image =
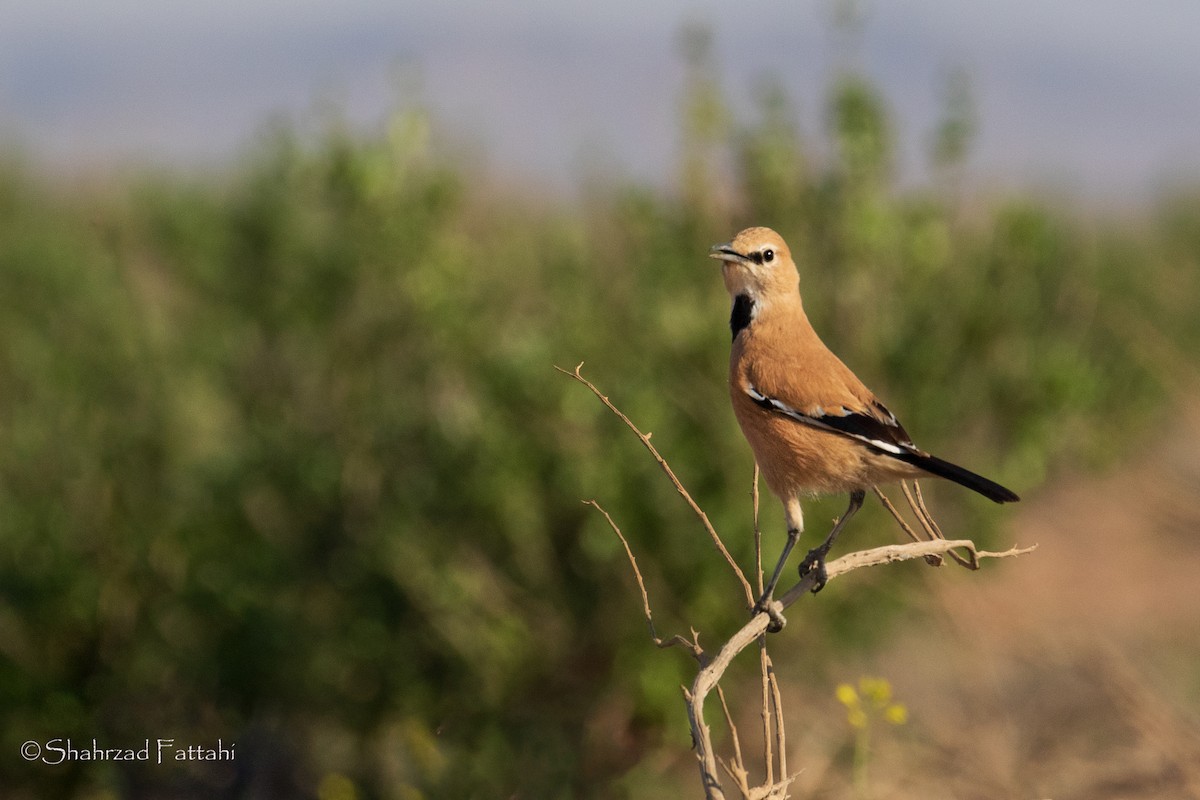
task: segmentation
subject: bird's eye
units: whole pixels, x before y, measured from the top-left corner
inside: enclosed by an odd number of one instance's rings
[[[774,258],[774,251],[771,249],[767,249],[762,252],[762,258],[765,263],[770,263]]]

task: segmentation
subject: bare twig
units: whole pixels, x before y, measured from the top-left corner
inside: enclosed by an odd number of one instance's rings
[[[928,539],[934,540],[944,538],[938,535],[938,531],[933,525],[930,519],[920,513],[918,502],[908,485],[908,481],[900,481],[900,485],[903,493],[910,507],[927,535]]]
[[[901,528],[908,535],[912,541],[917,542],[922,541],[921,538],[903,518],[887,496],[878,486],[873,486],[872,489],[874,493]],[[926,562],[932,566],[940,566],[945,562],[941,555],[930,555],[925,557]]]
[[[754,538],[755,560],[755,570],[757,586],[757,594],[760,598],[764,590],[764,578],[762,566],[762,539],[759,514],[760,510],[759,502],[760,498],[759,485],[760,470],[756,460],[754,466],[751,493],[752,505],[752,521]]]
[[[945,540],[942,532],[925,505],[918,481],[914,480],[912,490],[910,490],[907,481],[901,481],[900,485],[907,501],[914,514],[931,539]],[[959,565],[967,568],[974,569],[973,560],[965,558],[956,552],[952,550],[946,553]]]
[[[915,542],[924,541],[903,518],[887,496],[877,485],[872,487],[873,492],[898,524],[911,540]]]
[[[759,638],[760,667],[761,679],[761,706],[760,713],[763,729],[764,760],[766,773],[765,779],[768,784],[772,783],[774,778],[774,758],[772,750],[772,715],[773,711],[771,701],[771,662],[767,649],[766,636]]]
[[[918,508],[922,516],[927,522],[932,529],[936,537],[943,540],[945,537],[936,521],[928,510],[923,498],[923,496],[919,481],[913,480],[912,484]]]
[[[732,764],[722,764],[728,773],[735,781],[744,798],[749,798],[750,792],[748,781],[749,774],[746,768],[740,744],[740,740],[736,726],[733,721],[723,690],[718,684],[717,689],[727,726],[730,731],[734,753]]]
[[[772,751],[772,708],[770,702],[771,662],[767,649],[767,640],[765,636],[759,638],[761,686],[761,717],[763,726],[764,760],[766,771],[765,781],[768,785],[774,783],[774,759]],[[754,467],[751,491],[757,595],[761,596],[764,590],[764,576],[762,566],[762,539],[759,512],[759,484],[760,470],[756,460]]]
[[[772,666],[770,680],[772,692],[772,703],[776,718],[777,748],[779,755],[779,770],[781,776],[788,776],[785,728],[782,707],[781,695],[775,671]],[[789,783],[796,776],[792,776],[785,779]],[[768,784],[773,783],[769,779]]]
[[[704,695],[697,698],[692,690],[684,689],[684,695],[687,707],[696,757],[699,762],[702,783],[707,800],[724,800],[725,796],[724,791],[717,776],[717,760],[712,747],[711,730],[704,720],[703,713],[703,701],[712,688],[712,684],[704,687]],[[767,627],[763,624],[763,631]]]
[[[711,540],[732,570],[742,586],[748,608],[756,601],[751,587],[744,574],[723,543],[707,516],[683,486],[665,460],[651,443],[651,434],[642,433],[633,422],[610,401],[608,397],[601,393],[595,385],[582,376],[581,372],[582,362],[571,372],[555,365],[556,370],[571,377],[584,385],[636,435],[668,477],[677,491],[701,521]]]
[[[698,642],[698,638],[693,630],[693,641],[689,641],[680,635],[676,635],[666,640],[662,639],[657,633],[652,617],[652,613],[645,584],[634,555],[627,541],[618,527],[606,510],[601,507],[596,500],[583,501],[594,508],[602,514],[623,545],[637,582],[643,600],[643,610],[652,640],[657,647],[664,648],[675,646],[680,646],[688,650],[702,665],[704,661],[704,653]]]

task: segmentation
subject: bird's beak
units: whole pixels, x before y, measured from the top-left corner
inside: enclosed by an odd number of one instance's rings
[[[749,260],[745,257],[738,253],[731,247],[731,243],[714,245],[710,250],[709,257],[728,262],[740,263]]]

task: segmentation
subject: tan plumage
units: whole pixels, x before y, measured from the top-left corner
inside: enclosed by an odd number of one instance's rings
[[[893,415],[821,340],[809,323],[800,297],[798,272],[784,239],[766,227],[744,229],[730,243],[713,247],[710,256],[721,260],[724,282],[734,302],[731,324],[734,336],[730,362],[729,387],[735,415],[771,491],[784,502],[790,541],[759,606],[764,611],[784,560],[804,525],[799,497],[812,494],[851,493],[851,505],[823,546],[811,552],[805,562],[822,570],[825,552],[843,523],[859,508],[867,489],[878,484],[931,475],[949,478],[998,502],[1016,501],[1017,495],[991,481],[919,450]]]

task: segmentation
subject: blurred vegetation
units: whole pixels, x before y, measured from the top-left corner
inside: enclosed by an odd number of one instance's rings
[[[1056,464],[1099,463],[1118,457],[1134,432],[1161,418],[1179,368],[1199,346],[1200,196],[1174,198],[1143,220],[1098,219],[1022,196],[964,205],[948,182],[900,190],[893,169],[896,136],[885,100],[865,77],[847,72],[830,86],[823,143],[806,142],[787,96],[767,84],[750,119],[726,105],[703,34],[689,34],[678,192],[622,183],[593,186],[577,207],[490,189],[432,146],[431,121],[418,111],[400,111],[379,135],[274,133],[220,180],[168,175],[130,177],[102,190],[77,191],[9,162],[0,168],[0,665],[4,753],[0,767],[6,797],[613,797],[659,785],[660,753],[685,754],[689,743],[678,688],[691,669],[685,658],[649,647],[625,560],[607,528],[579,502],[595,496],[615,515],[641,558],[663,630],[694,623],[710,642],[744,618],[738,591],[695,523],[633,439],[586,392],[551,369],[578,364],[654,439],[741,558],[750,562],[749,456],[727,406],[728,301],[706,249],[748,223],[775,226],[796,251],[808,310],[832,347],[884,396],[921,443],[1032,495]],[[64,737],[118,747],[169,736],[186,745],[236,741],[237,761],[203,768],[17,762],[20,741]],[[900,603],[912,572],[824,593],[805,624],[843,644],[868,640],[884,623],[877,609]],[[954,84],[932,148],[938,175],[966,158],[973,123],[966,86]],[[990,504],[947,491],[937,506],[972,531],[1002,518]],[[858,526],[859,541],[892,536],[881,513]],[[765,501],[769,549],[781,543],[774,501]],[[809,519],[838,514],[839,498]]]

